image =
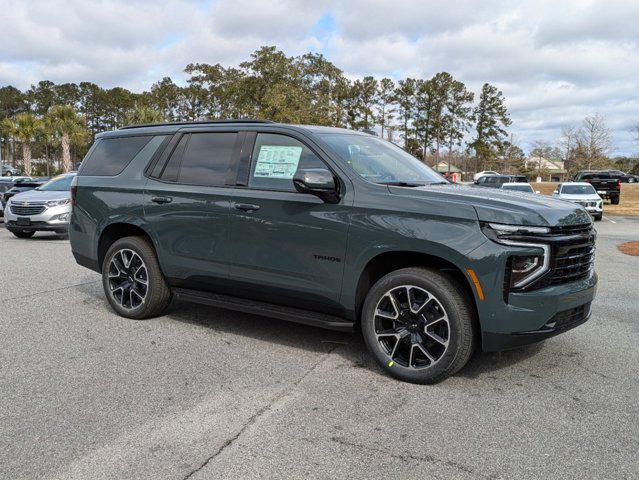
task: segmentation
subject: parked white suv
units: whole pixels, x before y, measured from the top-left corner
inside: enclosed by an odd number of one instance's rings
[[[5,211],[5,227],[19,238],[30,238],[38,231],[51,231],[61,235],[67,235],[71,209],[71,183],[76,173],[71,173],[58,176],[36,189],[20,193],[10,198],[7,203]]]
[[[583,206],[593,216],[595,220],[601,220],[603,215],[603,199],[599,196],[594,188],[590,183],[582,182],[570,182],[568,183],[559,184],[553,193],[553,197],[579,204]]]

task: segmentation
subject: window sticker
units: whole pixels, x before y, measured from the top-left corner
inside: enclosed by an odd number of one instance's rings
[[[273,146],[267,145],[262,147],[261,145],[253,177],[265,178],[292,179],[298,167],[302,151],[302,146]]]

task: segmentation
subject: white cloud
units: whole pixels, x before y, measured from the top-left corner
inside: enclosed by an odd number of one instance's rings
[[[601,113],[615,132],[616,152],[631,154],[639,150],[630,130],[639,120],[639,3],[625,0],[514,1],[500,0],[393,0],[315,0],[274,0],[267,2],[244,0],[101,0],[93,3],[85,0],[0,0],[0,85],[11,84],[23,89],[43,78],[58,82],[88,80],[107,86],[121,85],[139,91],[166,75],[183,81],[183,68],[188,63],[201,62],[237,65],[262,45],[276,45],[291,56],[310,50],[322,52],[350,77],[365,75],[400,77],[409,75],[427,77],[445,69],[477,92],[485,81],[496,84],[504,93],[514,121],[512,128],[527,148],[535,140],[555,140],[563,126],[578,123],[585,115]]]

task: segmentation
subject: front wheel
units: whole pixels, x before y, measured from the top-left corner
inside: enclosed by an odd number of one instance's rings
[[[389,273],[377,282],[369,291],[363,306],[361,324],[364,339],[369,351],[384,370],[398,379],[414,383],[435,383],[459,371],[469,360],[474,348],[475,332],[475,316],[469,296],[453,279],[436,270],[424,268],[406,268]]]
[[[105,256],[102,266],[102,277],[104,290],[111,307],[121,316],[136,319],[146,319],[161,314],[171,301],[171,291],[162,273],[154,250],[147,240],[141,237],[125,237],[113,243]]]
[[[11,231],[16,237],[24,239],[30,238],[34,236],[35,232],[36,231],[18,230],[11,230]]]

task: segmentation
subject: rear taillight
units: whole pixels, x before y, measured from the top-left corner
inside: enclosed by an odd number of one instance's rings
[[[621,184],[622,184],[621,180],[618,180],[617,185],[618,183],[618,188],[621,189]]]
[[[76,205],[77,187],[77,176],[76,176],[72,179],[71,186],[71,197],[72,205]]]

